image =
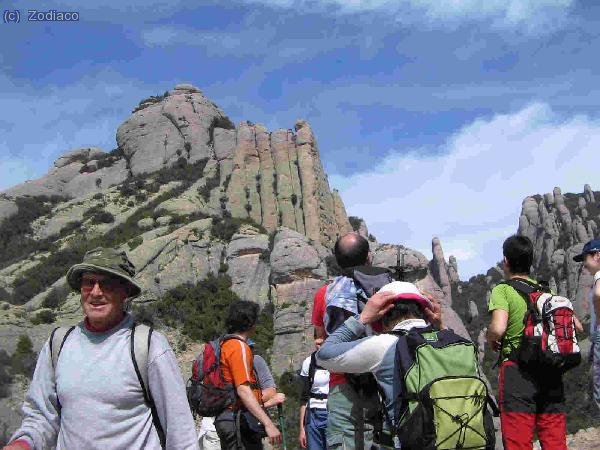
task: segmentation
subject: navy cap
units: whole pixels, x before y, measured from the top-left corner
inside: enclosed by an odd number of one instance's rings
[[[573,257],[573,260],[577,262],[582,262],[585,257],[587,254],[596,252],[600,251],[600,239],[593,239],[585,244],[581,253]]]

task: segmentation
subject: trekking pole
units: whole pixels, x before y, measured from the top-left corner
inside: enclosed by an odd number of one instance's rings
[[[279,423],[282,436],[282,444],[283,450],[287,450],[286,440],[285,429],[285,419],[283,413],[283,407],[282,403],[277,405],[277,410],[279,418]]]

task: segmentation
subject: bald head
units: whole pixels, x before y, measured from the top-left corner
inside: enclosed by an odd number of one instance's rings
[[[334,248],[334,252],[338,265],[342,268],[346,268],[364,265],[368,262],[369,250],[369,242],[362,236],[354,231],[339,238],[336,243]]]

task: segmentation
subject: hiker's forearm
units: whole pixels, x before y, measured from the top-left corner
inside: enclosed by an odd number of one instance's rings
[[[275,388],[267,388],[262,390],[262,399],[264,404],[265,404],[274,397],[277,393],[277,392]]]
[[[299,427],[300,431],[304,429],[304,423],[307,405],[306,407],[306,404],[302,404],[300,407]]]
[[[282,393],[275,392],[274,395],[270,396],[266,401],[263,401],[263,408],[267,409],[280,404],[284,403],[285,399],[285,395]],[[264,400],[265,397],[263,395],[263,400]]]
[[[253,415],[264,425],[270,424],[273,425],[269,417],[263,409],[254,395],[251,388],[248,384],[241,384],[236,389],[238,396],[246,408]]]
[[[364,332],[364,325],[355,318],[351,317],[331,335],[327,339],[316,355],[318,363],[324,368],[333,372],[350,373],[360,373],[374,371],[380,364],[389,345],[395,344],[395,341],[386,342],[386,336],[374,336],[358,339]]]

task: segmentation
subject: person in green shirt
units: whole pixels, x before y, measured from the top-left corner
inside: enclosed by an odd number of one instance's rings
[[[500,351],[499,395],[502,436],[505,450],[531,450],[536,429],[543,449],[566,450],[566,419],[562,376],[559,372],[539,374],[526,371],[511,356],[511,351],[519,347],[524,328],[524,318],[527,311],[527,299],[508,284],[499,284],[492,291],[489,303],[489,309],[492,318],[487,331],[487,342],[494,351]],[[524,236],[514,235],[506,239],[503,245],[503,272],[506,280],[521,279],[525,282],[536,282],[530,278],[530,270],[533,260],[533,245],[530,239]]]

